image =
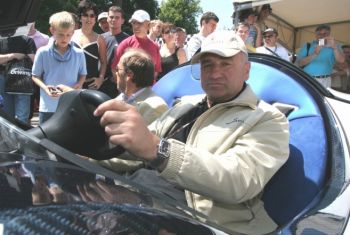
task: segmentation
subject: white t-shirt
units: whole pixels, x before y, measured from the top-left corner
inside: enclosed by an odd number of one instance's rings
[[[205,37],[199,34],[194,34],[190,39],[187,44],[187,59],[190,60],[191,60],[192,56],[196,53],[201,46],[202,42],[205,38]]]
[[[256,52],[259,53],[267,54],[275,56],[277,56],[273,53],[275,53],[281,58],[289,62],[290,62],[290,58],[289,57],[288,52],[282,45],[278,44],[277,43],[275,47],[263,46],[256,48]],[[271,51],[267,50],[270,49]],[[266,49],[267,48],[269,49]]]

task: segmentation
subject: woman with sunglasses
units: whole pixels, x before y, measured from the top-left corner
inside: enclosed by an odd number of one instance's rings
[[[163,43],[160,49],[161,60],[162,72],[158,75],[158,80],[177,66],[183,63],[187,62],[187,58],[186,53],[184,49],[176,46],[175,41],[175,39],[176,29],[174,25],[170,23],[164,23],[162,29],[162,33]]]
[[[84,84],[83,83],[83,88],[94,89],[96,90],[99,89],[104,81],[104,79],[107,67],[107,53],[106,44],[104,38],[100,35],[95,32],[93,28],[96,23],[96,20],[98,12],[97,8],[95,4],[89,1],[81,1],[78,6],[78,10],[77,14],[81,22],[81,28],[76,30],[72,38],[73,43],[76,47],[81,48],[84,52],[86,61],[87,73],[86,80]]]

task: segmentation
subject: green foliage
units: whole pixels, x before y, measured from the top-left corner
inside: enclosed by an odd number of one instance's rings
[[[40,30],[40,31],[44,33],[49,34],[49,19],[51,15],[57,12],[65,10],[65,11],[74,12],[76,11],[76,7],[79,1],[80,0],[67,0],[63,1],[51,0],[42,0],[41,3],[39,14],[36,21],[36,28]]]
[[[159,18],[161,20],[164,22],[170,22],[176,25],[176,26],[185,28],[189,34],[193,34],[197,32],[198,25],[196,18],[198,16],[203,12],[200,6],[200,0],[163,0],[160,7]]]

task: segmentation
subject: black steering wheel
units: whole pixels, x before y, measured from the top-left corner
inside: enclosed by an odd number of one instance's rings
[[[75,153],[95,159],[100,160],[110,159],[124,152],[123,147],[119,146],[111,147],[103,127],[99,124],[100,118],[93,115],[93,113],[97,106],[106,101],[112,98],[101,92],[93,90],[74,90],[65,93],[60,97],[57,109],[53,116],[50,119],[39,126],[28,130],[27,133],[31,134],[40,139],[46,138]]]

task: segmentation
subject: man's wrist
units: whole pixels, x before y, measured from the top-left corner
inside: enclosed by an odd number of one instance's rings
[[[160,171],[162,171],[165,167],[167,163],[170,156],[170,150],[171,146],[169,141],[165,139],[161,139],[157,147],[157,151],[156,156],[153,160],[149,161],[148,163],[151,168],[156,169]]]

